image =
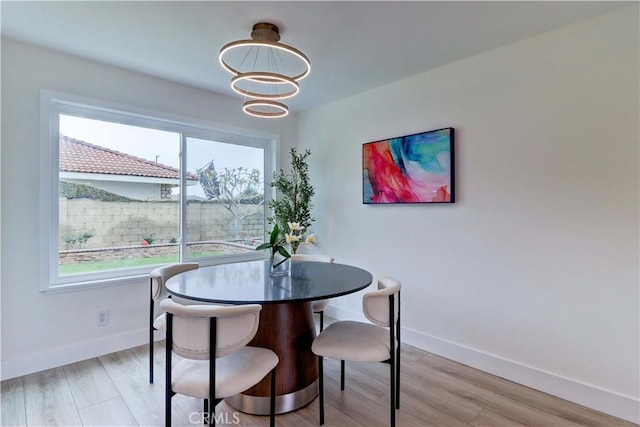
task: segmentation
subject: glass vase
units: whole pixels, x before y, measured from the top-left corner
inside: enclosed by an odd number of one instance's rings
[[[285,257],[278,252],[272,250],[270,253],[270,272],[271,276],[282,276],[290,274],[291,268],[291,257]],[[284,246],[288,253],[291,253],[291,248],[287,246]]]

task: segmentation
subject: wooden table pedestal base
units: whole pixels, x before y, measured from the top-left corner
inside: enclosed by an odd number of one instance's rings
[[[280,359],[276,372],[276,413],[280,414],[292,411],[307,405],[317,396],[317,357],[311,352],[311,345],[316,335],[311,302],[292,302],[279,304],[264,304],[260,316],[260,324],[256,335],[249,345],[272,349]],[[270,380],[268,375],[264,380],[240,395],[225,399],[228,404],[240,411],[257,415],[267,415],[269,411]]]

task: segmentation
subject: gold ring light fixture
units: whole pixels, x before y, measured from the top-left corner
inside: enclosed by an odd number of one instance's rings
[[[219,61],[222,67],[233,75],[231,86],[234,91],[244,97],[243,111],[254,116],[268,118],[285,117],[288,113],[288,107],[280,101],[293,97],[300,92],[299,82],[309,74],[311,65],[307,56],[296,48],[280,43],[280,34],[277,26],[270,23],[258,23],[253,26],[250,39],[234,41],[223,46],[219,53]]]
[[[283,117],[287,115],[289,111],[287,105],[276,101],[260,99],[251,100],[245,101],[243,105],[243,111],[248,114],[258,117],[271,118]]]

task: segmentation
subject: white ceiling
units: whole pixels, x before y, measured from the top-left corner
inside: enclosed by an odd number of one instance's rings
[[[312,72],[301,84],[301,93],[288,102],[292,111],[301,111],[447,64],[457,60],[599,14],[632,2],[588,1],[511,2],[423,1],[404,2],[318,1],[280,2],[164,1],[127,2],[117,1],[39,2],[1,1],[1,33],[5,36],[215,92],[238,97],[229,87],[230,76],[217,63],[217,53],[221,46],[233,40],[248,38],[255,22],[271,22],[279,26],[283,42],[301,50],[311,58]]]

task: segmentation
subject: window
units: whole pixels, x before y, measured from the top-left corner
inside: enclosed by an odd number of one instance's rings
[[[153,266],[179,261],[197,261],[204,265],[262,258],[255,248],[265,237],[265,201],[269,187],[265,188],[265,177],[273,174],[275,137],[250,132],[221,130],[212,125],[167,118],[158,113],[150,113],[43,91],[42,98],[41,211],[41,224],[48,236],[48,245],[42,245],[43,289],[54,289],[121,281],[146,275]]]

